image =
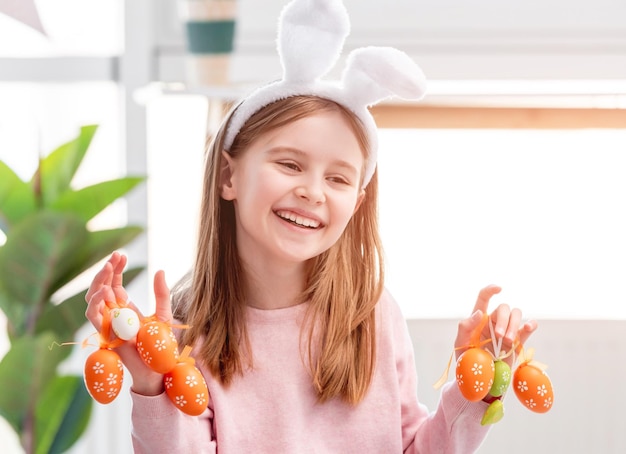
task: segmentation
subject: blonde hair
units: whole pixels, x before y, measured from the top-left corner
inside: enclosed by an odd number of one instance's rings
[[[376,172],[365,190],[366,195],[338,241],[330,249],[310,260],[306,287],[299,302],[310,302],[302,334],[313,384],[321,402],[338,397],[350,403],[358,403],[365,395],[372,380],[376,358],[375,306],[383,290],[383,256],[378,227],[377,198],[377,177]],[[192,326],[184,333],[182,341],[189,346],[201,341],[198,358],[226,386],[253,364],[244,320],[246,299],[244,276],[236,245],[234,205],[220,197],[220,169],[224,135],[229,115],[207,150],[197,254],[194,268],[172,291],[175,317]],[[253,115],[242,128],[228,153],[235,157],[244,152],[259,135],[322,111],[339,111],[348,120],[364,152],[368,150],[367,134],[359,120],[344,107],[330,100],[309,96],[295,96],[272,103]]]

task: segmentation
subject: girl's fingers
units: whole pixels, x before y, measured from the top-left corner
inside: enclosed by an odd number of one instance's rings
[[[129,299],[126,291],[124,287],[122,286],[117,286],[112,288],[114,294],[114,298],[112,301],[120,303],[121,302],[127,303]]]
[[[104,286],[120,287],[123,291],[123,271],[127,262],[126,256],[122,255],[115,251],[104,265],[102,269],[95,276],[86,294],[85,299],[88,304],[94,294]],[[121,297],[126,300],[126,294],[124,290],[123,293],[119,292]]]
[[[510,319],[511,311],[510,307],[506,304],[501,304],[490,314],[490,320],[494,325],[493,327],[496,338],[500,338],[505,337],[510,324]]]
[[[508,323],[508,326],[504,335],[504,340],[507,344],[512,345],[517,338],[520,327],[522,316],[521,310],[515,308],[510,311]]]
[[[492,296],[500,292],[501,288],[496,285],[490,285],[480,290],[472,313],[475,313],[478,309],[484,313],[488,313],[488,308],[489,302]]]
[[[113,272],[113,268],[109,260],[103,267],[96,275],[93,280],[86,294],[85,299],[88,304],[93,297],[94,294],[98,291],[104,286],[110,285],[112,278]]]
[[[104,311],[108,311],[109,309],[106,304],[106,301],[112,301],[115,297],[114,293],[110,287],[105,286],[98,291],[94,293],[89,301],[85,314],[87,319],[91,322],[98,332],[100,332],[102,328],[102,315]]]
[[[112,287],[123,287],[123,272],[127,264],[127,257],[116,252],[112,256],[110,262],[113,267],[113,274],[111,284]],[[112,261],[114,257],[118,260],[116,263]]]
[[[457,337],[455,343],[455,349],[460,349],[460,348],[469,346],[473,332],[479,325],[483,317],[483,313],[479,310],[477,310],[470,317],[459,322],[458,326]],[[459,350],[456,350],[457,357],[463,352]]]
[[[518,334],[519,336],[520,344],[516,350],[518,352],[520,351],[522,346],[526,343],[527,339],[534,333],[538,326],[537,321],[531,320],[523,324],[519,330]]]
[[[164,272],[161,270],[155,274],[154,281],[154,290],[156,302],[156,309],[155,313],[158,320],[166,322],[171,322],[173,318],[172,313],[170,296],[170,292],[166,282]]]
[[[128,295],[123,285],[123,273],[127,263],[127,257],[116,252],[112,255],[110,264],[111,263],[113,267],[113,272],[111,278],[111,286],[115,294],[115,302],[128,302]]]
[[[97,304],[95,301],[88,304],[85,314],[86,317],[92,324],[97,331],[100,332],[102,328],[102,317],[101,310],[98,303]]]

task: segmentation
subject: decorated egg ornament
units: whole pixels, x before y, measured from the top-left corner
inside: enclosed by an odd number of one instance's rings
[[[127,341],[135,337],[140,328],[140,321],[136,312],[128,307],[124,307],[120,308],[115,308],[110,311],[112,329],[116,336],[121,339]]]
[[[456,382],[461,392],[466,399],[473,402],[477,402],[485,398],[489,392],[493,383],[495,371],[493,357],[489,352],[480,348],[470,348],[460,355],[457,361],[456,370]]]
[[[527,408],[532,411],[538,413],[545,413],[551,409],[554,401],[553,386],[546,372],[530,361],[518,365],[513,378],[513,387],[515,394],[520,402]]]
[[[207,407],[209,395],[206,383],[201,373],[194,365],[194,359],[188,356],[191,348],[187,346],[183,351],[177,364],[164,377],[164,387],[169,398],[175,406],[185,413],[194,416],[202,414]]]
[[[139,330],[137,334],[137,350],[145,364],[158,373],[164,374],[173,369],[177,362],[179,354],[177,341],[169,325],[163,322],[153,320],[144,324]]]
[[[493,384],[489,391],[489,395],[494,397],[498,397],[503,396],[510,384],[511,380],[511,368],[505,361],[501,360],[496,360],[494,363],[494,379]]]
[[[85,362],[84,371],[84,381],[87,390],[94,400],[102,404],[107,404],[113,401],[119,393],[122,387],[124,370],[121,360],[118,354],[112,350],[105,348],[102,348],[90,354]]]
[[[475,402],[484,401],[489,403],[481,421],[481,425],[492,424],[501,420],[504,415],[503,399],[509,387],[512,387],[517,398],[528,409],[536,413],[546,413],[552,408],[554,401],[554,393],[552,384],[545,370],[546,366],[532,359],[533,349],[525,351],[518,340],[509,353],[501,351],[502,339],[496,340],[493,327],[486,313],[482,321],[472,334],[470,341],[470,345],[458,348],[466,350],[458,357],[456,364],[455,380],[459,390],[468,401]],[[504,360],[517,351],[520,355],[520,362],[513,374],[510,365]],[[434,386],[438,388],[446,382],[453,354],[444,373]],[[487,323],[491,334],[491,338],[481,342],[480,337]],[[493,353],[482,348],[483,344],[491,342],[493,349]]]
[[[102,404],[111,403],[119,394],[123,383],[124,369],[121,359],[114,349],[129,340],[135,340],[137,352],[145,364],[154,371],[163,375],[165,391],[172,403],[180,410],[190,415],[199,415],[207,408],[209,397],[207,385],[200,371],[196,368],[194,359],[190,357],[191,347],[185,347],[183,354],[179,355],[177,340],[170,324],[157,320],[155,316],[141,319],[135,310],[128,306],[126,302],[108,303],[109,310],[103,313],[102,327],[99,333],[100,339],[99,349],[88,356],[84,366],[84,380],[87,391],[93,399]],[[111,341],[112,333],[116,336]]]
[[[496,423],[500,421],[504,416],[504,408],[502,400],[498,399],[492,402],[484,413],[481,421],[481,425],[487,425]]]

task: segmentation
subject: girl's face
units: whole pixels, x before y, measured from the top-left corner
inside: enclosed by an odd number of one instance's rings
[[[339,112],[322,112],[261,135],[236,160],[224,153],[222,172],[222,198],[234,201],[237,225],[237,244],[239,253],[247,263],[260,261],[303,262],[327,250],[337,241],[364,195],[360,188],[364,157],[358,142],[347,121]]]

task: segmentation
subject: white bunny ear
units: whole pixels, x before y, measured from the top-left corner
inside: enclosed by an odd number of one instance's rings
[[[341,82],[321,80],[333,67],[338,60],[350,27],[348,14],[341,0],[292,0],[283,10],[279,19],[278,50],[283,68],[283,78],[255,90],[234,110],[227,123],[224,139],[224,149],[229,150],[244,124],[255,112],[276,101],[294,96],[315,96],[332,100],[349,109],[361,120],[367,133],[369,145],[363,180],[363,188],[367,185],[375,170],[378,144],[377,126],[367,107],[394,96],[415,100],[422,98],[426,90],[426,79],[421,70],[408,55],[396,49],[388,47],[367,47],[355,50],[348,57]]]
[[[350,26],[348,14],[341,1],[333,0],[293,0],[283,9],[279,23],[278,42],[278,50],[283,68],[283,80],[297,82],[312,82],[329,72],[339,58],[345,39],[349,33]]]
[[[394,96],[406,99],[417,100],[422,98],[426,91],[426,79],[421,69],[407,54],[394,48],[388,47],[366,47],[352,51],[348,57],[343,74],[342,80],[346,98],[351,104],[369,106]]]

